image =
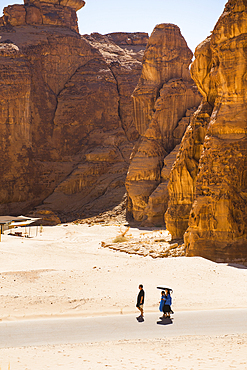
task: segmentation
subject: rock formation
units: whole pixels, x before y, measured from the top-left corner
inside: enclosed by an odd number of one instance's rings
[[[78,27],[76,11],[82,8],[86,3],[82,0],[24,0],[25,4],[23,5],[11,5],[5,8],[3,12],[4,14],[0,21],[0,26],[10,27],[14,27],[26,25],[47,25],[60,26],[67,27],[74,31],[78,32]]]
[[[0,21],[0,122],[1,126],[0,153],[1,176],[0,181],[0,212],[12,214],[27,213],[35,208],[34,214],[48,216],[57,221],[57,214],[63,221],[80,217],[93,215],[119,204],[125,192],[124,184],[130,156],[133,146],[139,135],[133,123],[133,114],[131,96],[141,74],[141,56],[146,45],[148,35],[143,33],[131,34],[116,34],[105,36],[96,34],[81,36],[78,32],[76,11],[85,4],[82,0],[49,0],[43,1],[31,0],[22,5],[13,5],[4,9],[4,14]],[[124,45],[122,40],[129,40],[128,44]]]
[[[191,69],[192,75],[203,97],[203,101],[193,118],[183,139],[178,157],[170,177],[169,190],[170,200],[166,218],[167,227],[174,237],[182,237],[185,231],[184,238],[188,256],[198,255],[215,260],[247,262],[247,256],[247,115],[246,101],[247,93],[246,73],[247,65],[246,45],[247,41],[246,33],[247,29],[247,0],[229,0],[211,35],[197,47],[193,64]]]
[[[149,39],[144,55],[142,73],[137,86],[133,94],[134,108],[134,120],[141,137],[132,154],[131,162],[126,180],[126,186],[128,193],[128,211],[135,220],[144,222],[145,224],[162,225],[164,221],[164,214],[167,208],[168,196],[167,188],[169,171],[176,156],[176,152],[167,157],[180,142],[185,130],[189,123],[189,117],[200,103],[201,97],[189,73],[189,67],[193,55],[186,43],[177,26],[170,24],[157,25]]]

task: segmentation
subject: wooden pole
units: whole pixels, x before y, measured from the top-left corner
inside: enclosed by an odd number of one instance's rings
[[[1,241],[1,235],[3,232],[3,225],[1,224],[0,238],[0,243]]]

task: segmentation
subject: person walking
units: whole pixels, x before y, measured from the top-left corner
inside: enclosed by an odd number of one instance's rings
[[[162,291],[161,294],[161,299],[159,303],[160,303],[159,306],[159,311],[162,312],[163,312],[163,308],[165,301],[165,291]]]
[[[171,309],[172,299],[170,293],[171,292],[167,289],[165,289],[164,303],[163,308],[163,317],[171,318],[170,317],[170,313],[174,312]]]
[[[145,293],[143,289],[143,285],[141,283],[139,286],[139,293],[137,297],[137,302],[136,307],[140,310],[141,314],[140,317],[143,318],[144,312],[143,308],[144,302]]]

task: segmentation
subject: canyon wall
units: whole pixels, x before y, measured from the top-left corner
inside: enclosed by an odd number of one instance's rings
[[[125,179],[133,146],[139,136],[132,119],[133,113],[131,95],[141,74],[141,59],[149,36],[144,33],[129,34],[123,33],[102,36],[98,34],[80,36],[78,32],[76,11],[85,4],[83,0],[49,1],[29,0],[23,5],[13,5],[4,9],[4,14],[0,21],[0,123],[1,127],[0,150],[0,210],[1,214],[18,214],[33,211],[33,214],[50,216],[58,222],[59,218],[63,221],[96,214],[120,203],[125,192]]]
[[[148,42],[144,55],[142,73],[137,86],[133,93],[134,111],[134,121],[138,131],[141,136],[132,153],[131,161],[126,180],[126,187],[128,194],[128,215],[133,217],[137,221],[141,221],[143,225],[164,225],[164,214],[166,210],[168,201],[168,192],[167,187],[169,175],[178,150],[178,146],[189,123],[190,117],[201,101],[201,96],[189,74],[189,67],[193,55],[176,25],[170,24],[161,24],[156,26]]]
[[[173,237],[184,237],[188,257],[197,255],[219,261],[228,261],[247,262],[247,107],[246,103],[247,95],[247,85],[246,81],[247,65],[246,45],[247,41],[247,0],[229,0],[211,35],[197,47],[194,61],[191,68],[192,76],[203,96],[203,100],[184,136],[178,156],[170,177],[169,190],[170,201],[168,210],[166,214],[166,224]]]

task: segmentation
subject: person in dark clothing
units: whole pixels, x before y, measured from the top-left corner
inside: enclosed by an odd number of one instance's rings
[[[170,313],[174,312],[171,309],[172,299],[170,295],[170,293],[168,289],[166,289],[165,292],[164,300],[163,311],[163,317],[171,318],[170,317]]]
[[[139,286],[139,290],[140,290],[138,295],[137,298],[137,302],[136,307],[140,310],[141,314],[141,316],[142,318],[144,313],[143,309],[144,301],[145,293],[143,289],[143,285],[141,283]]]

